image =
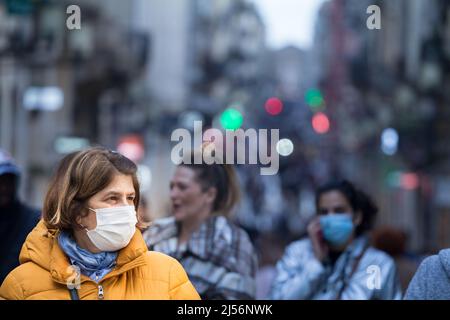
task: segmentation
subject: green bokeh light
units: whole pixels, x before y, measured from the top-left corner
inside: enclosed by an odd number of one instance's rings
[[[401,172],[397,171],[392,171],[387,174],[386,179],[387,185],[391,187],[399,187],[401,184],[401,179],[402,175]]]
[[[228,108],[221,114],[220,118],[220,122],[223,128],[227,130],[235,130],[239,129],[242,125],[243,121],[243,117],[241,113],[237,110],[233,108]]]
[[[311,107],[315,109],[323,106],[324,104],[324,99],[322,94],[320,90],[314,89],[310,89],[306,92],[305,97],[306,103]]]

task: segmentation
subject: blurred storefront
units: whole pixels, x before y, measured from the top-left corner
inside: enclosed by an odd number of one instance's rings
[[[404,229],[410,237],[410,249],[417,251],[433,251],[450,245],[446,236],[450,231],[446,212],[448,204],[442,201],[448,175],[450,147],[446,141],[448,136],[448,99],[449,35],[449,4],[445,1],[367,1],[337,0],[325,3],[320,11],[316,29],[316,42],[317,62],[322,68],[322,86],[326,94],[328,112],[331,116],[334,127],[329,138],[334,144],[328,151],[336,156],[335,170],[366,187],[375,197],[380,205],[379,225],[393,225]],[[371,30],[366,27],[366,16],[360,14],[369,6],[374,4],[380,7],[382,15],[382,26],[380,30]],[[391,128],[399,138],[394,151],[383,148],[383,132]]]
[[[13,153],[24,170],[23,191],[31,203],[40,206],[47,182],[55,164],[63,154],[75,149],[98,143],[112,147],[124,130],[139,131],[144,125],[141,120],[146,108],[135,101],[140,98],[130,89],[142,75],[142,70],[147,61],[150,44],[149,36],[132,27],[131,3],[117,0],[113,6],[111,1],[79,1],[82,8],[82,30],[69,30],[66,26],[66,9],[71,3],[63,1],[49,1],[7,0],[0,3],[1,26],[0,43],[0,66],[2,107],[1,119],[1,145]]]

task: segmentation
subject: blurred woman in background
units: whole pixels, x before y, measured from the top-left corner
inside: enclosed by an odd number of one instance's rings
[[[172,216],[158,220],[144,233],[144,237],[150,250],[160,251],[177,259],[181,262],[198,292],[203,299],[253,299],[255,295],[255,276],[257,265],[256,255],[253,247],[246,232],[231,222],[229,217],[239,198],[239,189],[237,184],[235,171],[231,165],[213,164],[182,164],[177,167],[170,184],[170,194],[172,209]],[[192,154],[191,160],[195,158]]]
[[[404,230],[390,226],[381,226],[372,231],[372,243],[374,247],[387,253],[394,259],[398,271],[402,292],[406,292],[409,284],[421,262],[421,257],[406,250],[408,237],[406,232]]]
[[[277,274],[272,286],[271,295],[272,299],[401,299],[401,291],[395,266],[393,259],[386,254],[370,246],[368,241],[367,232],[371,230],[378,209],[366,194],[358,190],[348,181],[329,182],[316,191],[317,216],[308,225],[308,238],[297,241],[288,246],[283,257],[277,264]]]
[[[140,231],[137,227],[144,227],[136,215],[139,201],[139,186],[136,174],[137,168],[133,162],[120,154],[103,148],[91,148],[68,156],[63,159],[48,189],[44,205],[43,218],[28,236],[20,255],[20,265],[7,276],[0,289],[0,296],[7,299],[196,299],[199,297],[182,267],[175,259],[160,253],[148,252]]]

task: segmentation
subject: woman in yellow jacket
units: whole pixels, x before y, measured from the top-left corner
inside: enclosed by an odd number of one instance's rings
[[[48,190],[44,205],[43,218],[26,239],[20,254],[20,265],[7,276],[0,288],[0,297],[6,299],[183,299],[199,299],[199,296],[189,280],[182,266],[174,259],[166,255],[148,250],[139,229],[142,225],[138,221],[136,211],[139,201],[139,186],[134,163],[118,153],[101,148],[92,148],[67,156],[61,163],[55,177]]]

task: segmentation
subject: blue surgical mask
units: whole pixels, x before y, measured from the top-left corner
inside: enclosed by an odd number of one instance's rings
[[[320,222],[323,235],[324,239],[332,246],[340,246],[346,243],[352,234],[353,230],[353,225],[352,216],[349,214],[331,214],[331,215],[320,216]]]

